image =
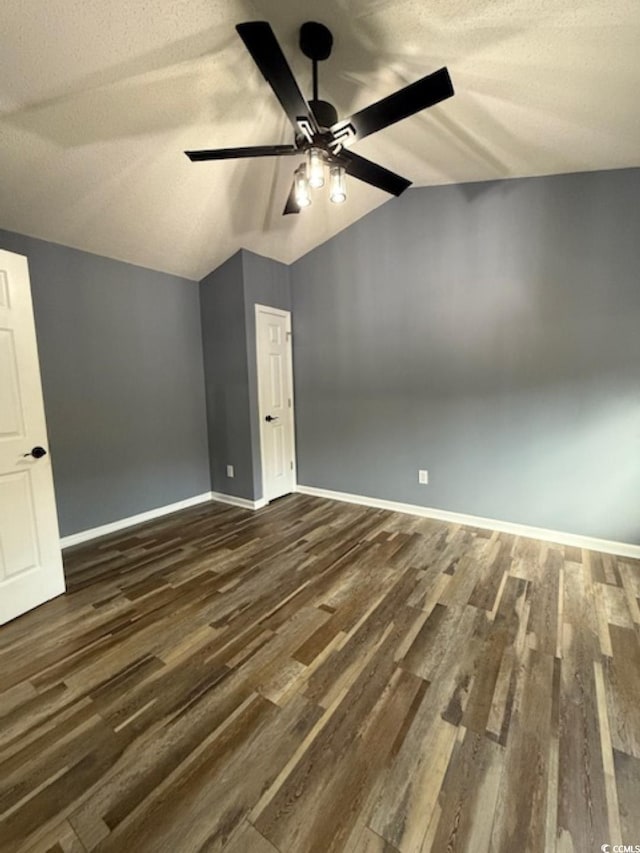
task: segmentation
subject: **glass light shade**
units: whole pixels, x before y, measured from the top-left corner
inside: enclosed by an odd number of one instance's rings
[[[312,148],[308,151],[307,160],[307,172],[309,185],[313,188],[321,188],[324,184],[324,164],[321,151],[316,148]]]
[[[301,164],[295,171],[294,182],[295,189],[294,192],[296,204],[301,208],[307,207],[311,204],[311,200],[309,192],[309,183],[307,177],[307,170],[305,164]]]
[[[330,201],[336,204],[346,202],[346,186],[345,173],[343,167],[335,165],[330,167]]]

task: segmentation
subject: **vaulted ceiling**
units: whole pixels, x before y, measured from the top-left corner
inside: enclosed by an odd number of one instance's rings
[[[337,207],[319,190],[311,207],[296,216],[281,216],[297,158],[191,163],[182,153],[186,149],[292,142],[292,131],[278,103],[234,30],[235,23],[252,20],[270,21],[305,95],[311,96],[311,68],[297,44],[299,26],[308,19],[326,23],[334,33],[334,52],[320,67],[320,96],[334,103],[343,117],[446,64],[457,92],[452,99],[361,141],[353,150],[405,176],[420,186],[640,165],[640,59],[640,2],[634,0],[305,0],[5,0],[0,5],[2,75],[0,79],[0,227],[198,280],[241,247],[290,263],[382,203],[402,203],[358,181],[350,181],[348,203]]]

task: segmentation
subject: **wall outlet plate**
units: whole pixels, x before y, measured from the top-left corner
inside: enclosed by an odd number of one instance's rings
[[[229,478],[234,478],[234,466],[232,465],[227,465],[226,468],[226,476]]]
[[[419,484],[427,485],[429,481],[428,474],[428,470],[424,469],[419,469],[418,474],[418,480]]]

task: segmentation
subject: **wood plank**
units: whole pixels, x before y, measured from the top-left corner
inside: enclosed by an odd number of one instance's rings
[[[257,853],[278,853],[277,848],[261,835],[249,821],[244,821],[240,828],[239,832],[234,833],[229,843],[224,846],[224,853]]]
[[[598,661],[594,661],[594,671],[602,756],[604,775],[609,830],[608,841],[613,845],[622,843],[622,836],[620,822],[620,808],[614,763],[614,752],[612,747],[602,664]]]
[[[68,593],[0,629],[0,850],[43,853],[139,850],[254,850],[258,853],[369,853],[598,850],[601,843],[639,843],[637,796],[640,789],[640,562],[468,527],[293,494],[256,513],[219,504],[200,505],[65,552]]]
[[[603,663],[612,742],[614,748],[640,759],[640,642],[635,631],[610,624],[609,628],[613,653],[612,657]]]
[[[493,707],[497,684],[505,654],[514,644],[522,617],[527,587],[527,583],[519,578],[507,577],[504,589],[493,624],[490,628],[485,625],[486,635],[478,655],[478,663],[468,705],[462,720],[464,726],[480,734],[484,734]],[[508,685],[508,681],[500,685],[503,692]],[[502,702],[506,701],[506,695],[503,694]],[[504,719],[504,711],[500,719]],[[506,671],[503,677],[507,678]]]
[[[565,602],[561,674],[558,806],[558,832],[565,846],[570,842],[574,849],[596,849],[608,835],[607,792],[598,713],[598,697],[594,666],[599,656],[596,619],[592,606],[593,597],[589,595],[591,579],[581,566],[565,563]]]
[[[491,839],[491,851],[510,853],[515,850],[545,852],[549,781],[552,717],[554,658],[529,649],[519,677],[521,681],[516,689],[515,706],[510,723],[504,758],[504,769],[500,780]]]
[[[545,563],[537,566],[538,582],[531,585],[530,608],[529,621],[527,630],[533,640],[532,647],[541,652],[552,655],[556,654],[558,631],[558,600],[561,571],[564,561],[562,553],[554,548],[548,548]]]
[[[618,796],[620,807],[621,844],[632,845],[638,845],[640,837],[640,809],[638,805],[640,796],[640,760],[615,749],[613,753]]]
[[[86,849],[82,844],[68,821],[64,821],[43,833],[39,839],[29,846],[28,853],[86,853]]]
[[[462,740],[456,744],[444,779],[440,796],[441,811],[431,849],[435,851],[473,851],[477,853],[485,853],[489,850],[493,820],[504,758],[504,749],[481,735],[467,731]]]
[[[424,718],[419,717],[405,740],[405,744],[412,744],[398,753],[394,767],[400,768],[398,773],[391,771],[386,778],[383,792],[369,825],[380,836],[401,851],[418,850],[422,847],[431,816],[437,804],[439,793],[449,762],[457,732],[455,727],[438,717],[434,718],[429,727],[423,726]],[[420,731],[420,751],[416,750],[416,733]]]
[[[401,621],[395,630],[390,631],[374,663],[363,671],[347,692],[327,725],[309,747],[302,759],[283,782],[274,797],[254,822],[257,829],[280,849],[301,849],[311,851],[340,851],[350,831],[368,787],[384,765],[394,740],[420,686],[420,679],[396,669],[393,657],[394,650],[405,629]],[[296,810],[290,809],[295,801]]]
[[[247,715],[238,716],[233,726],[226,727],[219,737],[212,740],[182,765],[119,823],[98,849],[105,851],[177,849],[198,850],[205,846],[209,849],[221,849],[231,838],[233,833],[245,818],[264,787],[269,785],[320,715],[318,710],[299,696],[280,711],[264,699],[257,697],[247,709]]]

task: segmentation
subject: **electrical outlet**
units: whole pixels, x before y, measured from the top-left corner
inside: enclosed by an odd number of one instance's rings
[[[227,465],[226,468],[226,474],[228,478],[234,478],[234,466],[232,465]]]
[[[427,485],[429,481],[428,474],[428,470],[423,469],[419,469],[418,474],[418,480],[419,484]]]

